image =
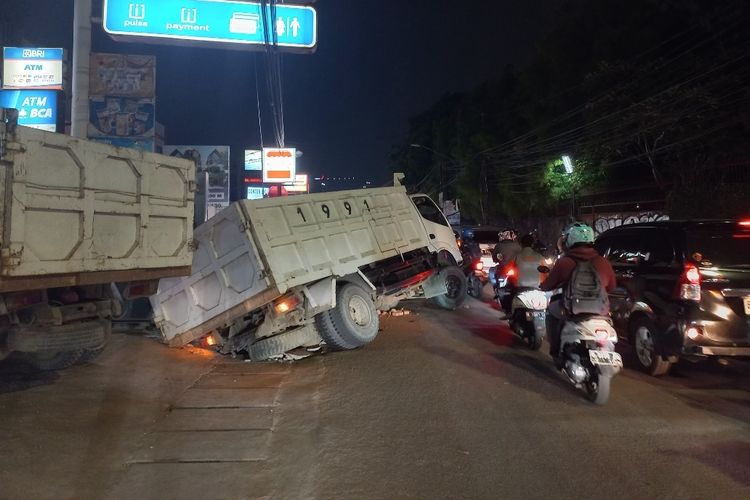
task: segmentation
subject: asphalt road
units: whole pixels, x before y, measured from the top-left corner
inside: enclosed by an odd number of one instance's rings
[[[0,498],[216,498],[345,499],[452,498],[750,498],[750,370],[745,363],[685,365],[666,378],[656,379],[628,370],[614,380],[609,405],[596,408],[556,374],[545,352],[529,352],[511,333],[488,304],[470,300],[465,308],[450,313],[416,303],[410,316],[382,318],[382,331],[374,343],[358,351],[317,355],[292,364],[247,364],[196,349],[170,350],[147,338],[121,335],[96,363],[40,377],[11,366],[0,369],[0,444]]]

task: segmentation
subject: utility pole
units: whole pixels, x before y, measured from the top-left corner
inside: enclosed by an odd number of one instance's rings
[[[89,119],[89,72],[91,48],[91,30],[92,0],[74,0],[74,26],[73,49],[71,124],[71,136],[86,139]]]
[[[488,198],[487,196],[488,192],[487,175],[485,162],[483,157],[480,157],[480,172],[479,199],[482,224],[485,225],[487,224]]]

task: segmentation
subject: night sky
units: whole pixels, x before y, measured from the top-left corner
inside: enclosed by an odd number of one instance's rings
[[[507,64],[520,63],[529,55],[552,1],[482,0],[463,2],[444,0],[321,0],[315,4],[319,17],[319,45],[315,55],[283,55],[286,143],[305,151],[299,168],[313,175],[355,176],[381,183],[390,177],[389,151],[405,134],[409,117],[424,111],[444,93],[464,90],[499,75]],[[259,146],[254,68],[256,53],[252,52],[113,42],[98,28],[94,29],[93,51],[157,55],[157,120],[166,126],[167,144],[228,144],[232,147],[233,197],[241,197],[242,149]],[[0,0],[0,40],[5,45],[72,47],[72,0]],[[264,121],[265,145],[271,145],[271,120]],[[264,71],[263,59],[258,52],[258,71]]]

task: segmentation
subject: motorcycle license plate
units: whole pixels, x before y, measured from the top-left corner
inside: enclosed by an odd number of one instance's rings
[[[744,310],[746,315],[750,316],[750,296],[743,298],[744,304]]]
[[[589,357],[592,363],[592,364],[606,366],[623,367],[623,362],[620,354],[615,352],[593,350],[589,350]]]

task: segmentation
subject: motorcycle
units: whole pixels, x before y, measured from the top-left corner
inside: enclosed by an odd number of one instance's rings
[[[601,316],[589,316],[587,317],[566,319],[561,332],[561,348],[559,357],[558,366],[571,382],[578,388],[584,389],[589,400],[598,405],[605,405],[609,399],[611,379],[623,368],[623,362],[621,356],[613,350],[617,340],[617,335],[610,318]]]
[[[548,304],[548,299],[546,294],[539,289],[531,288],[522,288],[517,290],[511,301],[510,320],[509,319],[511,329],[525,341],[532,350],[540,350],[544,337],[546,333],[546,312]]]
[[[556,359],[556,366],[574,386],[585,391],[588,399],[598,405],[605,405],[609,399],[611,380],[624,367],[621,355],[615,351],[615,344],[619,341],[611,317],[589,314],[568,317],[563,317],[560,338],[560,350]],[[550,273],[550,268],[541,265],[538,269],[540,273]],[[562,300],[562,295],[554,295],[549,303]],[[553,307],[549,306],[548,315]]]
[[[481,259],[475,259],[472,261],[465,261],[463,270],[467,278],[467,293],[474,298],[480,298],[484,286],[487,282],[487,278],[484,272],[484,267]]]

